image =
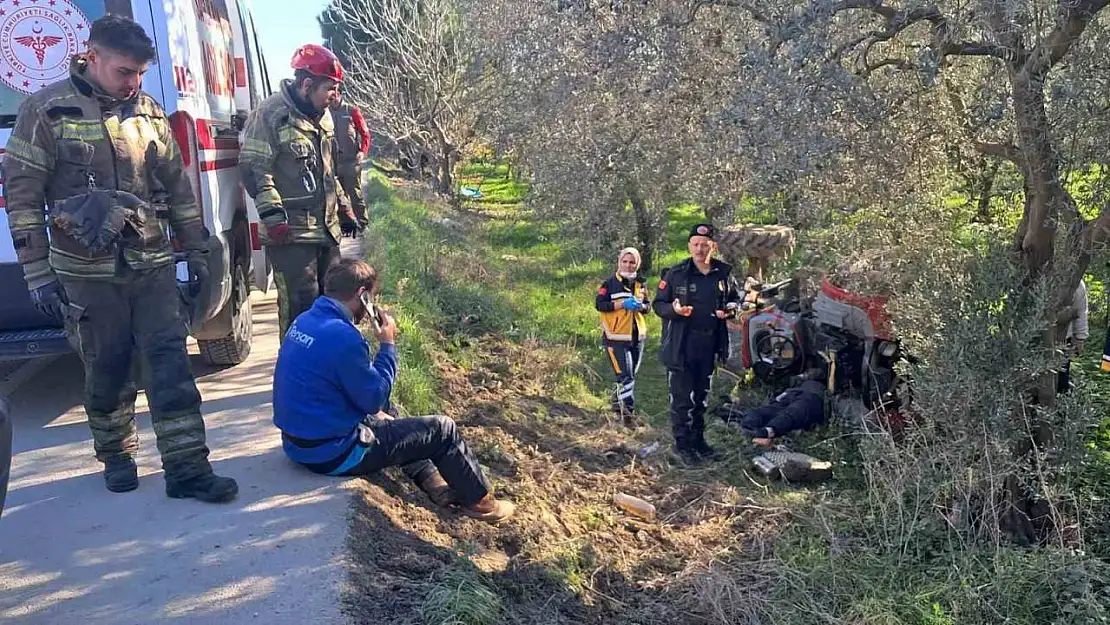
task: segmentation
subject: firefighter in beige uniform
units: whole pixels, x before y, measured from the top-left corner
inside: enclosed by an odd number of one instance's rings
[[[72,61],[70,77],[29,96],[20,108],[3,163],[9,227],[33,302],[42,313],[66,324],[79,341],[85,368],[85,409],[108,490],[121,493],[139,487],[135,460],[139,440],[133,414],[137,393],[131,371],[136,346],[150,376],[146,385],[153,425],[165,475],[167,496],[217,502],[232,500],[239,489],[234,479],[215,476],[209,463],[200,396],[192,374],[186,348],[187,326],[178,290],[173,253],[166,226],[187,253],[191,287],[197,290],[208,277],[206,231],[165,113],[155,100],[138,89],[144,72],[156,51],[141,26],[126,18],[110,14],[91,24],[88,52]]]
[[[295,71],[293,80],[283,80],[279,90],[264,101],[248,118],[239,163],[246,190],[253,198],[263,226],[263,241],[274,269],[278,293],[280,333],[284,336],[293,320],[312,305],[322,291],[322,282],[328,268],[340,259],[338,242],[344,230],[357,223],[337,178],[337,147],[329,105],[337,97],[344,70],[332,51],[315,44],[307,44],[297,50],[291,64]]]

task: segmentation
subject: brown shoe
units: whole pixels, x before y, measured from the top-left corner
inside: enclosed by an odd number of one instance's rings
[[[473,505],[467,508],[462,508],[461,511],[466,516],[492,524],[497,524],[511,517],[515,512],[515,505],[508,501],[494,499],[492,495],[487,495]]]
[[[417,485],[430,498],[432,502],[441,507],[448,507],[458,502],[455,494],[438,471],[433,473],[427,478]]]

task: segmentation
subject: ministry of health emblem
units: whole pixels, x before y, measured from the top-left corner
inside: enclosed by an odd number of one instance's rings
[[[56,82],[68,76],[70,57],[86,49],[90,23],[84,13],[69,0],[0,0],[0,82],[21,93],[30,94],[49,84]]]

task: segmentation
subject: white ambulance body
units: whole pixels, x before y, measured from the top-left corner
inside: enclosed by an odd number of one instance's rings
[[[8,141],[20,103],[29,94],[46,85],[68,78],[69,59],[86,48],[89,23],[107,13],[124,14],[143,26],[155,43],[158,53],[143,81],[143,89],[161,102],[167,112],[209,232],[211,281],[197,300],[192,331],[206,360],[214,364],[238,364],[249,354],[252,328],[249,294],[252,283],[264,291],[270,286],[270,271],[258,236],[258,215],[241,182],[237,166],[242,125],[249,111],[271,93],[264,58],[258,46],[248,0],[0,0],[0,148]],[[31,356],[70,350],[62,328],[34,310],[17,260],[4,212],[0,214],[0,357]]]

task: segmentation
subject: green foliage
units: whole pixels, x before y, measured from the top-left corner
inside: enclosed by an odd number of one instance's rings
[[[783,579],[776,585],[771,600],[776,616],[775,622],[786,625],[807,625],[813,622],[934,625],[992,625],[998,623],[1025,625],[1110,622],[1110,567],[1100,560],[1061,550],[1028,550],[1006,547],[996,549],[948,543],[941,531],[916,532],[905,545],[892,545],[874,519],[859,514],[868,504],[861,500],[855,509],[825,507],[821,518],[803,518],[777,544],[776,553],[782,560]]]
[[[814,497],[785,487],[776,490],[780,504],[795,521],[774,543],[773,558],[755,563],[730,561],[731,570],[770,569],[775,573],[765,598],[776,625],[809,625],[813,623],[947,625],[1107,623],[1108,570],[1098,559],[1110,554],[1110,480],[1110,423],[1094,427],[1110,410],[1110,377],[1096,370],[1102,330],[1093,331],[1086,357],[1073,366],[1078,389],[1062,401],[1059,432],[1066,453],[1052,459],[1053,473],[1039,473],[1012,462],[1005,445],[1016,436],[1006,411],[1020,404],[1014,392],[1026,384],[1012,374],[1029,376],[1058,361],[1058,355],[1035,353],[1013,338],[1037,333],[1036,301],[1011,302],[1012,283],[1022,278],[984,229],[952,244],[952,222],[931,214],[909,224],[917,235],[897,239],[907,257],[880,258],[897,288],[921,295],[900,298],[893,309],[908,344],[925,362],[914,371],[919,404],[928,418],[922,427],[898,445],[878,431],[860,438],[822,430],[803,441],[833,437],[812,452],[838,461],[838,484]],[[465,223],[471,236],[462,240],[437,206],[408,191],[393,195],[373,212],[371,255],[385,269],[383,299],[402,312],[402,366],[398,392],[405,407],[435,405],[438,384],[432,364],[445,357],[466,368],[477,356],[469,339],[493,334],[516,342],[566,346],[575,360],[590,364],[590,374],[572,366],[545,394],[580,405],[604,406],[612,375],[598,341],[597,314],[593,306],[597,285],[613,270],[616,259],[592,256],[556,227],[500,196],[468,203],[465,211],[445,216]],[[984,477],[1008,472],[1040,478],[1045,492],[1060,501],[1062,525],[1076,527],[1083,540],[1058,535],[1048,546],[1029,549],[1010,548],[987,517],[995,512],[989,505],[953,513],[952,503],[989,500],[998,493]],[[808,244],[823,250],[810,258],[826,263],[890,231],[888,216],[854,214],[825,231],[811,232]],[[637,386],[637,402],[657,427],[665,427],[668,401],[665,374],[657,359],[659,321],[649,316],[650,337]],[[588,541],[571,541],[550,553],[545,573],[572,592],[580,593],[596,558]],[[667,265],[685,257],[685,232],[702,217],[697,206],[669,208]],[[430,602],[439,607],[463,604],[474,585],[436,581]],[[590,507],[577,518],[591,532],[614,531],[610,511]],[[695,479],[750,483],[739,466],[728,466]],[[466,176],[502,179],[504,170],[484,165],[464,170]],[[501,450],[476,440],[475,448],[484,461],[497,461]],[[737,435],[715,434],[728,450],[741,447]],[[1098,328],[1099,296],[1092,295],[1092,327]],[[1091,293],[1102,293],[1102,282],[1090,277]],[[517,186],[505,195],[522,198],[527,189]],[[542,409],[528,418],[545,419]],[[434,616],[451,619],[449,609]]]

